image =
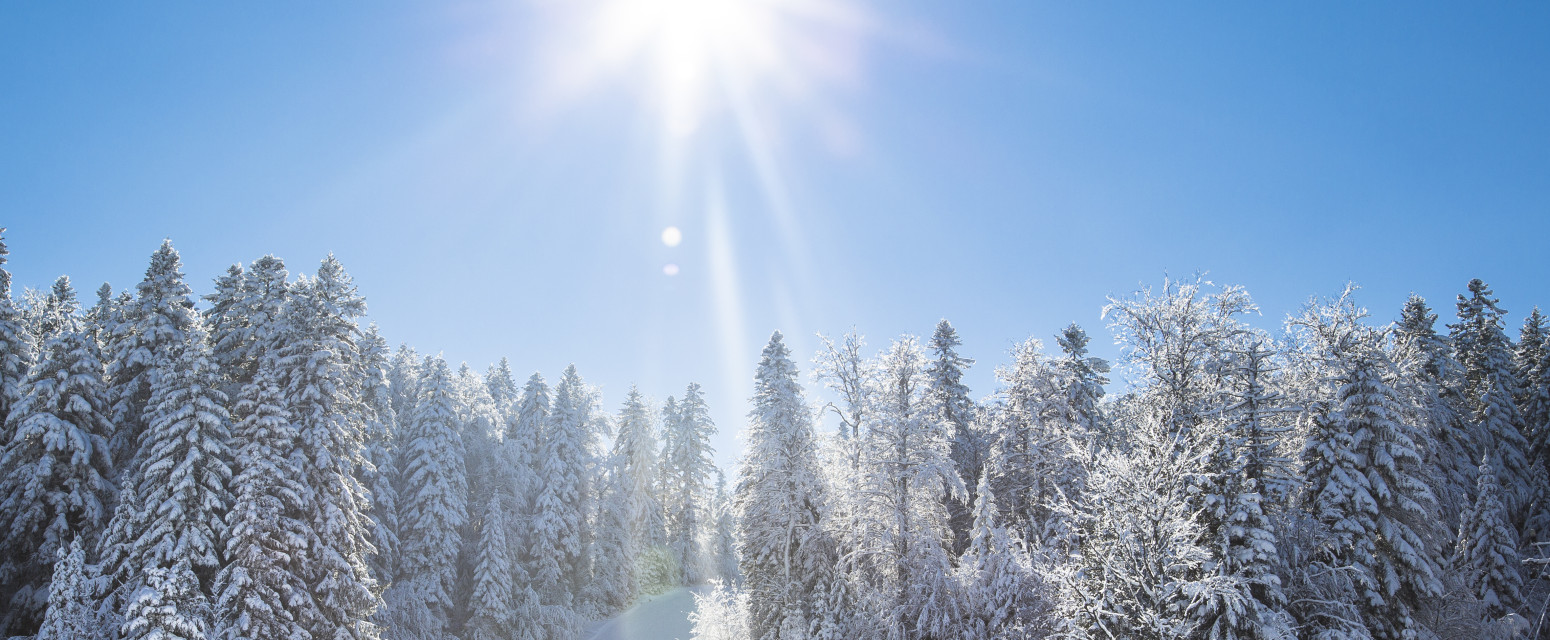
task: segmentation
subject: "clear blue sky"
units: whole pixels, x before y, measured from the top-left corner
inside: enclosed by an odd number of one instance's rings
[[[1348,279],[1364,285],[1362,300],[1386,321],[1413,290],[1450,317],[1453,297],[1472,276],[1489,281],[1517,321],[1550,297],[1550,6],[1543,3],[903,3],[847,4],[849,18],[800,16],[805,0],[751,0],[784,27],[772,36],[721,39],[686,58],[720,65],[690,134],[667,133],[654,54],[671,41],[624,48],[601,73],[581,74],[600,49],[571,30],[591,16],[575,2],[7,3],[0,7],[0,200],[18,286],[42,287],[68,273],[87,297],[100,282],[132,287],[162,237],[173,238],[199,294],[231,263],[274,253],[304,273],[332,250],[352,273],[387,338],[480,367],[506,355],[520,374],[540,369],[552,380],[569,361],[604,389],[611,412],[633,381],[658,400],[700,380],[723,433],[739,430],[758,350],[772,329],[785,330],[806,372],[819,333],[859,327],[875,346],[950,318],[979,364],[968,379],[977,395],[993,391],[991,372],[1012,342],[1078,321],[1092,330],[1100,355],[1115,354],[1098,314],[1106,296],[1199,270],[1250,289],[1271,328],[1312,294],[1335,294]],[[668,224],[683,229],[683,244],[667,248],[658,237]],[[729,434],[717,443],[726,464],[737,447]]]

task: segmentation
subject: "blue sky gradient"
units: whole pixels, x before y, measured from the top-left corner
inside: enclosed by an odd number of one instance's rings
[[[1425,295],[1446,319],[1469,277],[1490,281],[1516,323],[1534,304],[1550,304],[1550,6],[1543,3],[1183,4],[898,2],[854,5],[870,24],[832,69],[840,80],[813,84],[805,98],[774,100],[764,173],[727,102],[712,102],[694,136],[673,143],[644,95],[642,73],[627,69],[562,102],[547,94],[546,64],[583,54],[556,43],[555,2],[265,3],[260,5],[8,3],[0,11],[0,201],[17,285],[41,288],[67,273],[86,297],[102,282],[132,287],[162,237],[174,239],[198,294],[230,264],[274,252],[300,273],[333,251],[353,274],[385,336],[480,368],[505,355],[521,375],[539,369],[552,380],[572,361],[615,411],[632,381],[658,400],[701,381],[722,432],[719,461],[732,462],[757,353],[771,330],[783,329],[804,366],[818,345],[813,335],[859,327],[877,348],[904,331],[928,335],[937,318],[951,319],[978,365],[967,379],[977,395],[993,391],[992,371],[1015,340],[1051,336],[1072,320],[1090,328],[1098,355],[1116,355],[1098,314],[1106,296],[1206,269],[1213,280],[1246,285],[1271,329],[1312,295],[1332,295],[1353,279],[1377,319],[1390,320],[1410,291]],[[683,228],[684,243],[670,249],[657,239],[667,224]]]

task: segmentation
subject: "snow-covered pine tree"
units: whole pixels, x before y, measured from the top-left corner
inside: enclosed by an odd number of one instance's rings
[[[481,533],[480,520],[495,492],[497,476],[506,474],[507,470],[499,467],[499,434],[505,427],[504,411],[491,397],[486,379],[463,362],[455,377],[457,422],[459,426],[465,475],[464,489],[466,517],[460,531],[461,541],[456,559],[456,578],[452,592],[452,615],[449,630],[455,634],[461,634],[470,613],[469,607],[474,587]]]
[[[145,584],[132,595],[126,613],[121,633],[124,640],[206,640],[210,627],[210,607],[186,558],[169,568],[153,567],[145,570]]]
[[[1486,458],[1479,467],[1475,502],[1463,516],[1456,547],[1456,561],[1472,592],[1484,604],[1487,616],[1498,618],[1523,607],[1521,565],[1517,547],[1517,536],[1506,519],[1493,464]]]
[[[445,628],[449,620],[457,568],[456,558],[462,542],[461,530],[467,518],[467,491],[462,442],[457,413],[457,390],[451,373],[443,359],[434,356],[426,361],[420,385],[422,398],[405,427],[401,457],[404,481],[400,491],[400,538],[401,552],[399,584],[393,588],[408,588],[427,600],[434,625]]]
[[[336,640],[374,640],[379,630],[368,620],[380,601],[367,561],[371,552],[366,490],[352,475],[362,462],[364,438],[359,399],[348,377],[360,332],[354,320],[365,312],[365,304],[341,264],[331,255],[322,261],[314,277],[301,279],[292,287],[282,314],[277,367],[298,434],[298,444],[292,456],[309,490],[300,516],[309,536],[309,555],[293,568],[303,576],[316,605],[301,622],[313,636]]]
[[[1503,486],[1503,499],[1511,522],[1522,525],[1535,491],[1543,484],[1530,469],[1528,455],[1529,444],[1524,435],[1522,420],[1514,400],[1519,386],[1513,371],[1513,354],[1510,341],[1505,334],[1502,318],[1505,314],[1490,288],[1482,280],[1474,279],[1468,283],[1469,296],[1458,295],[1458,323],[1449,325],[1458,360],[1463,367],[1472,420],[1476,426],[1476,452],[1491,452],[1499,466],[1497,476]]]
[[[1064,421],[1071,426],[1072,433],[1091,448],[1100,443],[1112,440],[1107,433],[1106,421],[1100,405],[1105,393],[1104,387],[1109,381],[1106,375],[1112,369],[1105,359],[1087,355],[1090,339],[1079,325],[1071,323],[1056,336],[1057,343],[1063,355],[1054,365],[1062,374],[1061,384],[1065,390]]]
[[[536,562],[530,546],[533,540],[532,527],[536,515],[533,510],[544,480],[538,475],[540,446],[550,409],[549,390],[540,374],[533,373],[507,412],[505,431],[500,447],[502,473],[498,475],[498,496],[505,501],[505,515],[513,530],[507,539],[512,548],[510,553],[516,578],[524,586],[531,584]]]
[[[695,608],[689,615],[692,640],[750,640],[751,636],[748,621],[749,599],[747,593],[738,590],[729,583],[713,580],[709,591],[705,593],[695,593]]]
[[[1424,299],[1412,293],[1403,307],[1399,319],[1390,330],[1392,358],[1399,372],[1395,388],[1405,396],[1408,411],[1417,425],[1422,425],[1429,446],[1423,447],[1427,465],[1435,471],[1431,483],[1439,504],[1441,527],[1445,530],[1456,530],[1459,516],[1469,505],[1473,489],[1475,436],[1467,417],[1469,403],[1464,393],[1462,368],[1452,355],[1452,347],[1435,329],[1437,315],[1428,308]]]
[[[813,418],[797,379],[798,373],[778,330],[764,349],[756,375],[753,407],[745,436],[746,447],[734,500],[738,516],[741,572],[749,595],[749,625],[751,637],[757,640],[778,638],[803,633],[825,621],[816,596],[828,590],[835,562],[835,550],[824,529],[825,488],[818,465]]]
[[[54,565],[49,592],[49,602],[44,621],[36,636],[36,640],[91,640],[98,637],[94,610],[92,606],[92,592],[89,578],[86,574],[85,553],[78,538],[72,540],[68,553],[62,555]]]
[[[357,469],[357,478],[370,493],[371,540],[374,550],[370,559],[372,574],[380,585],[385,586],[395,581],[399,564],[398,519],[398,498],[395,483],[399,478],[396,450],[399,435],[398,415],[393,411],[387,376],[389,354],[387,344],[373,323],[362,337],[359,356],[359,384],[365,424],[365,463]]]
[[[1021,539],[1035,549],[1057,544],[1069,536],[1070,523],[1056,507],[1063,499],[1073,499],[1079,495],[1085,473],[1081,462],[1086,456],[1082,439],[1064,420],[1066,399],[1059,370],[1041,353],[1042,346],[1039,340],[1030,338],[1012,348],[1012,365],[998,369],[997,376],[1003,387],[990,411],[993,434],[987,465],[992,473],[991,484],[1008,527]]]
[[[102,362],[94,341],[81,331],[72,317],[70,326],[44,344],[40,361],[31,368],[6,422],[10,439],[0,451],[0,529],[7,533],[0,541],[5,553],[0,558],[0,603],[5,603],[0,629],[12,635],[32,635],[40,624],[47,604],[47,587],[51,577],[50,562],[74,537],[91,546],[107,521],[115,490],[111,481],[113,465],[108,443],[114,428],[109,417],[108,391],[102,381]]]
[[[508,360],[503,357],[497,364],[490,367],[485,374],[486,387],[488,392],[503,416],[507,414],[519,400],[519,393]]]
[[[171,567],[185,560],[192,569],[200,591],[206,594],[223,562],[221,545],[228,535],[224,518],[232,501],[228,486],[232,477],[229,420],[225,395],[219,390],[222,380],[211,359],[201,322],[196,315],[182,333],[180,341],[171,343],[159,362],[145,412],[146,428],[139,441],[140,465],[133,476],[143,511],[130,559],[135,573],[153,567]]]
[[[197,317],[190,295],[192,290],[184,280],[179,255],[169,240],[165,240],[153,254],[144,278],[136,287],[137,298],[126,313],[126,321],[111,338],[114,349],[107,367],[107,378],[112,386],[112,418],[116,428],[113,440],[113,455],[121,471],[136,469],[141,436],[150,422],[147,416],[152,391],[159,373],[158,360],[177,345],[185,343],[189,329]]]
[[[975,360],[958,355],[956,348],[962,344],[956,331],[945,318],[937,324],[928,346],[932,359],[925,372],[927,380],[925,401],[933,419],[944,422],[950,429],[951,458],[963,484],[970,491],[961,498],[948,498],[948,508],[954,543],[952,549],[954,554],[961,553],[967,543],[974,516],[970,507],[984,467],[986,445],[974,422],[975,405],[961,379],[965,371]]]
[[[541,487],[533,506],[531,537],[532,585],[539,598],[543,619],[542,625],[555,639],[569,637],[579,622],[576,611],[581,604],[578,599],[583,589],[591,580],[586,531],[591,504],[590,454],[589,450],[592,397],[572,364],[567,368],[555,390],[551,413],[540,442],[538,460]]]
[[[418,389],[421,359],[415,350],[406,344],[401,344],[393,355],[388,372],[389,390],[392,401],[392,407],[396,415],[407,417],[418,403]]]
[[[0,237],[0,447],[4,447],[11,439],[12,432],[5,418],[22,399],[24,381],[32,362],[32,346],[21,318],[11,298],[11,275],[4,267],[9,253],[1,234]],[[0,234],[6,230],[0,226]]]
[[[634,526],[631,520],[632,503],[629,479],[622,472],[627,463],[617,454],[610,454],[606,474],[599,479],[599,510],[595,524],[595,536],[590,550],[593,567],[592,581],[587,585],[586,597],[600,616],[612,616],[630,605],[638,591],[639,584],[638,567],[639,551],[635,544]]]
[[[1364,565],[1374,582],[1365,594],[1369,628],[1377,638],[1402,638],[1415,631],[1413,613],[1423,599],[1441,594],[1437,565],[1428,543],[1434,499],[1421,475],[1422,461],[1415,440],[1417,429],[1400,422],[1403,415],[1396,394],[1381,377],[1387,359],[1377,349],[1368,349],[1350,360],[1338,398],[1339,410],[1332,416],[1341,432],[1349,434],[1359,473],[1367,481],[1370,503],[1355,502],[1344,523],[1335,528],[1352,532],[1352,548],[1363,550],[1349,557],[1352,565]]]
[[[968,545],[958,564],[958,570],[963,589],[960,598],[964,615],[960,625],[960,636],[966,640],[1006,640],[1028,637],[1036,630],[1032,627],[1037,621],[1027,619],[1027,614],[1042,585],[1038,584],[1027,556],[1012,536],[998,524],[1000,515],[990,488],[988,473],[981,473],[973,510],[974,518]]]
[[[254,379],[239,392],[234,408],[237,421],[232,429],[233,468],[235,475],[232,481],[233,502],[227,517],[229,535],[225,549],[227,563],[217,575],[214,592],[217,605],[213,636],[221,640],[272,638],[279,640],[306,640],[310,637],[297,612],[314,607],[304,578],[294,570],[308,555],[306,525],[297,519],[308,490],[290,456],[298,437],[286,409],[284,396],[271,362],[262,365]]]
[[[216,290],[203,298],[213,305],[205,313],[210,332],[214,358],[231,383],[227,393],[235,393],[255,376],[262,360],[277,348],[283,330],[280,321],[289,292],[288,273],[282,260],[272,255],[266,255],[250,263],[246,271],[236,264],[229,268],[226,275],[216,279]]]
[[[77,295],[68,276],[59,276],[51,286],[48,293],[42,296],[41,301],[36,303],[29,302],[27,310],[32,319],[28,322],[34,344],[42,344],[66,331],[83,329],[78,323],[81,309]]]
[[[533,621],[520,621],[515,618],[515,585],[513,579],[514,560],[510,556],[511,549],[507,539],[509,524],[504,515],[503,500],[489,500],[480,526],[481,536],[470,606],[470,620],[467,627],[467,639],[472,640],[505,640],[511,638],[519,624],[529,624]]]
[[[665,566],[671,558],[665,548],[667,531],[657,485],[661,471],[657,439],[654,432],[650,407],[638,390],[632,387],[619,414],[615,439],[611,456],[614,462],[613,487],[618,493],[614,498],[622,501],[624,520],[618,523],[628,527],[630,546],[627,562],[621,564],[634,575],[623,592],[625,604],[642,592],[654,593],[678,582],[679,567]]]
[[[729,585],[741,582],[735,535],[734,511],[730,496],[727,491],[725,474],[718,468],[716,474],[715,494],[712,503],[712,520],[707,547],[713,577]]]
[[[691,382],[676,410],[664,410],[663,493],[668,546],[682,573],[678,578],[681,584],[694,585],[706,579],[707,567],[698,542],[703,530],[714,523],[708,521],[712,512],[707,502],[710,476],[715,469],[709,440],[716,432],[699,385]]]

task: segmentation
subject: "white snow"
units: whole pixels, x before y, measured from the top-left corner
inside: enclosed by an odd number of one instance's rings
[[[695,609],[694,593],[704,593],[706,587],[676,588],[656,596],[645,597],[620,615],[599,622],[588,628],[586,637],[590,640],[689,640],[692,629],[687,616]]]

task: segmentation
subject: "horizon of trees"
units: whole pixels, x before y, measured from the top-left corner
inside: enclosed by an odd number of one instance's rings
[[[1075,323],[1055,333],[1055,353],[1033,338],[1014,346],[992,392],[977,399],[962,380],[975,363],[946,319],[924,340],[907,334],[874,351],[857,331],[823,342],[806,378],[777,330],[760,355],[736,478],[713,465],[713,423],[698,384],[658,404],[631,388],[613,412],[572,365],[552,385],[538,372],[520,382],[505,359],[481,373],[388,341],[364,321],[365,303],[339,261],[327,256],[312,276],[291,277],[282,259],[267,255],[216,277],[214,292],[195,300],[170,241],[154,251],[144,279],[130,291],[103,286],[87,308],[66,277],[14,299],[0,244],[0,634],[34,638],[563,639],[630,606],[642,595],[702,584],[692,622],[700,640],[1086,638],[1537,638],[1550,602],[1550,324],[1536,308],[1511,340],[1500,304],[1484,281],[1469,281],[1448,323],[1415,295],[1384,325],[1356,303],[1355,288],[1305,306],[1274,335],[1244,321],[1257,307],[1244,289],[1194,278],[1111,298],[1103,313],[1134,386],[1109,394],[1111,363],[1089,354],[1090,335]]]

